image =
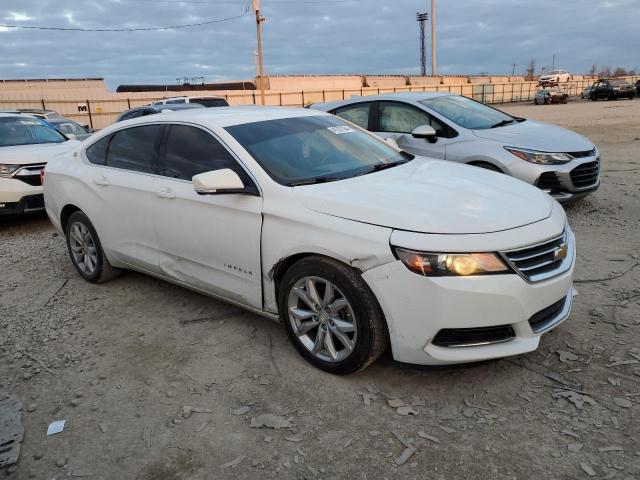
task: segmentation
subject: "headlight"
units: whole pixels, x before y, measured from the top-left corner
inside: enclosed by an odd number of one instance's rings
[[[572,157],[564,153],[558,153],[540,152],[524,149],[520,149],[512,147],[504,147],[505,149],[523,160],[533,163],[550,165],[557,164],[563,164],[572,160]]]
[[[0,176],[9,176],[13,173],[19,168],[21,167],[21,165],[1,164],[0,165]]]
[[[426,253],[413,251],[400,248],[395,248],[395,252],[399,260],[410,270],[415,273],[425,276],[463,276],[502,273],[508,272],[509,269],[497,254],[491,253],[456,253],[452,254],[434,253]]]

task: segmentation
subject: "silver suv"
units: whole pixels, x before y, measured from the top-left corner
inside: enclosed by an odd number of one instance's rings
[[[560,127],[522,118],[514,117],[487,105],[459,95],[434,93],[406,93],[359,97],[354,97],[349,100],[310,105],[312,108],[330,112],[397,144],[403,150],[418,155],[460,162],[507,174],[539,187],[560,201],[580,198],[598,189],[599,183],[600,156],[597,147],[586,137]]]

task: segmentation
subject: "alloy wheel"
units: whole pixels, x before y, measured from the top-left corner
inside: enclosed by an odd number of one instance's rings
[[[302,345],[318,359],[328,362],[339,362],[347,358],[354,350],[357,338],[357,328],[356,319],[352,306],[345,296],[336,285],[329,281],[320,277],[310,276],[299,279],[290,290],[287,303],[289,320],[294,333]]]
[[[78,268],[86,275],[90,276],[94,274],[96,270],[98,262],[98,258],[96,246],[93,238],[87,227],[82,222],[75,222],[71,227],[69,231],[69,243],[73,259]]]

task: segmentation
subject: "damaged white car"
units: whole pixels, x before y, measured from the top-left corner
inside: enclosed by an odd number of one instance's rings
[[[71,261],[81,276],[94,283],[112,278],[122,269],[137,270],[230,302],[282,322],[298,351],[313,364],[332,373],[347,373],[363,369],[390,347],[395,360],[419,364],[440,364],[476,361],[524,353],[536,349],[541,335],[567,318],[572,304],[572,278],[575,254],[574,237],[561,206],[546,193],[510,177],[464,165],[420,157],[401,152],[376,137],[330,114],[306,109],[241,107],[170,112],[123,122],[108,127],[64,157],[48,162],[44,182],[46,210],[53,224],[65,235]]]

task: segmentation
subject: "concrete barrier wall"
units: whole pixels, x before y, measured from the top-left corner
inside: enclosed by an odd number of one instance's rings
[[[335,90],[339,89],[358,88],[362,87],[362,77],[358,75],[348,76],[337,76],[323,75],[313,76],[268,76],[268,82],[269,90],[282,91],[294,91],[318,89]]]

